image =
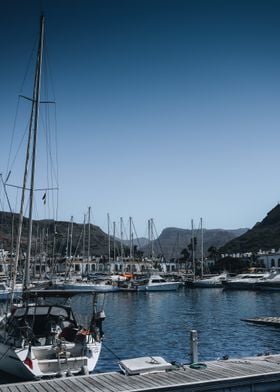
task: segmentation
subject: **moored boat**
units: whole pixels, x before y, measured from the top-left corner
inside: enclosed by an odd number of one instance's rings
[[[222,274],[209,277],[206,277],[201,279],[197,279],[190,282],[188,282],[188,287],[195,288],[223,288],[223,280],[224,282],[227,278],[227,273],[222,273]]]
[[[256,285],[256,289],[264,291],[280,291],[280,275],[279,271],[277,272],[272,272],[270,275],[259,280]]]
[[[25,297],[23,304],[13,308],[10,315],[2,318],[0,329],[0,369],[19,378],[27,380],[85,374],[93,371],[99,358],[102,342],[102,322],[105,316],[103,311],[96,311],[95,304],[95,298],[86,298],[87,304],[91,302],[92,306],[88,320],[82,327],[80,321],[73,311],[73,301],[79,304],[84,301],[85,297],[74,295],[77,293],[44,290],[40,291],[35,290],[29,299]],[[64,302],[58,301],[58,297],[63,298]],[[86,294],[92,296],[92,293]]]
[[[40,22],[40,32],[36,63],[32,103],[22,189],[19,217],[15,259],[13,265],[11,291],[6,314],[2,317],[0,325],[0,369],[19,378],[26,380],[74,375],[93,371],[98,360],[101,348],[102,332],[102,322],[105,316],[103,311],[98,312],[96,308],[96,293],[88,293],[86,298],[75,290],[69,294],[65,291],[55,291],[37,288],[32,290],[30,282],[30,271],[34,190],[36,146],[39,117],[41,78],[44,41],[44,32],[45,18],[41,15]],[[29,190],[28,206],[29,208],[27,249],[24,268],[24,278],[21,304],[15,306],[13,302],[17,289],[16,281],[19,259],[23,221],[23,213],[25,209],[25,191]],[[86,309],[86,314],[74,314],[74,308],[79,310]],[[30,182],[28,186],[28,178],[30,162],[30,157],[32,158]],[[87,306],[82,306],[82,302],[86,301]]]
[[[152,274],[147,280],[142,282],[141,284],[137,285],[137,290],[140,291],[176,291],[179,287],[181,283],[181,282],[172,281],[168,281],[158,274]]]
[[[264,273],[249,273],[239,274],[236,276],[222,281],[223,287],[224,289],[239,290],[252,290],[256,289],[258,284],[260,280],[270,275],[269,271]]]

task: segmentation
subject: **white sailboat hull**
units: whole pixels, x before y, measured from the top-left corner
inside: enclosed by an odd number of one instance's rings
[[[55,347],[51,345],[41,347],[35,346],[31,346],[31,353],[30,357],[32,364],[32,368],[25,361],[28,356],[29,347],[17,348],[4,343],[0,343],[0,353],[1,357],[0,366],[0,370],[24,380],[30,380],[51,377],[64,376],[70,373],[74,375],[82,374],[84,367],[86,367],[89,373],[93,372],[99,357],[101,350],[101,342],[95,342],[91,344],[87,344],[85,355],[64,357],[58,358]],[[71,353],[72,344],[68,352]]]

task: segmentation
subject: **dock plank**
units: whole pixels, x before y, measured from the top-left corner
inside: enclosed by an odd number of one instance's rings
[[[273,355],[269,356],[244,358],[224,361],[206,361],[207,368],[197,369],[192,369],[188,366],[178,368],[165,372],[161,372],[130,376],[115,372],[50,380],[13,384],[0,385],[0,392],[137,392],[156,392],[161,391],[176,392],[221,391],[227,388],[233,392],[238,390],[239,386],[244,386],[245,390],[252,390],[258,386],[259,390],[270,390],[266,385],[271,385],[275,391],[280,389],[280,355]]]

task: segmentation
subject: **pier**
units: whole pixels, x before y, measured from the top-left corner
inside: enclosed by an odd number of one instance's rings
[[[280,391],[280,355],[267,355],[269,356],[251,357],[239,359],[217,360],[204,362],[202,367],[192,368],[188,365],[174,366],[172,370],[153,373],[148,373],[129,376],[125,375],[120,372],[114,372],[49,380],[0,385],[0,392],[117,392],[157,392],[161,391],[176,392],[201,392],[205,391],[218,392],[235,392],[240,391],[244,392],[251,391],[258,392]]]

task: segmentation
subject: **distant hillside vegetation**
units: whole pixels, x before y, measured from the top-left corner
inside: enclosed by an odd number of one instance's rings
[[[269,250],[274,249],[278,250],[280,247],[280,206],[278,203],[272,210],[268,212],[267,216],[260,222],[256,223],[254,227],[239,237],[234,239],[220,248],[220,252],[225,253],[252,252],[256,252],[261,249],[264,250]]]

